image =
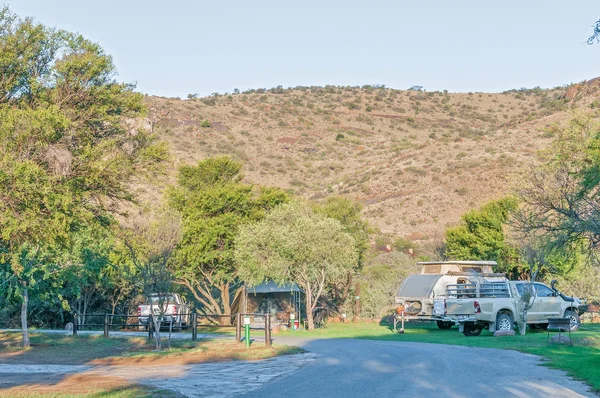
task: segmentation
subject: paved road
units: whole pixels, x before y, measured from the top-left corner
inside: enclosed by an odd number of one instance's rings
[[[480,397],[503,396],[526,397],[584,397],[594,396],[586,385],[570,378],[563,372],[543,366],[539,357],[514,351],[431,344],[342,339],[299,340],[276,337],[278,343],[299,345],[310,351],[319,355],[315,361],[292,375],[279,379],[249,393],[246,397],[303,397],[310,396],[333,397]]]

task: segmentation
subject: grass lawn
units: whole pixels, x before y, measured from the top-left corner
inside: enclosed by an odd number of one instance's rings
[[[248,349],[232,340],[210,339],[201,339],[196,341],[173,339],[169,350],[165,349],[159,352],[155,351],[154,341],[150,342],[145,337],[115,337],[106,339],[98,335],[89,335],[69,336],[57,334],[37,333],[30,333],[31,348],[23,350],[20,346],[21,334],[17,332],[0,332],[0,363],[29,364],[109,364],[116,363],[120,364],[131,363],[141,364],[159,361],[163,363],[171,362],[184,363],[193,363],[228,360],[257,360],[275,356],[303,352],[300,348],[275,344],[269,349],[262,344],[255,343]],[[166,339],[163,338],[163,349],[167,344]]]
[[[505,349],[510,349],[541,356],[548,359],[545,365],[553,367],[567,371],[572,377],[587,382],[595,391],[600,391],[600,324],[584,324],[579,331],[572,333],[573,346],[547,345],[547,331],[532,331],[528,329],[525,336],[493,337],[493,334],[485,330],[478,337],[466,337],[455,328],[448,330],[440,330],[434,323],[406,323],[405,334],[394,334],[390,326],[364,322],[365,323],[329,323],[326,328],[310,332],[303,330],[283,332],[279,335],[318,338],[352,338],[431,343]]]
[[[109,388],[104,388],[96,389],[90,392],[79,394],[64,393],[28,392],[21,392],[9,391],[5,394],[0,389],[0,397],[23,398],[32,398],[36,397],[51,398],[132,398],[180,398],[180,395],[170,390],[155,389],[133,385],[124,386]]]

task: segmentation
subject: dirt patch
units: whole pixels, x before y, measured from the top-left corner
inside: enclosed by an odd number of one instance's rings
[[[99,377],[95,375],[89,375],[85,373],[71,375],[34,373],[32,374],[0,374],[0,397],[7,397],[12,396],[62,393],[69,392],[69,394],[85,394],[105,390],[111,391],[130,388],[136,385],[117,377]]]
[[[297,138],[289,137],[283,137],[276,140],[278,141],[276,142],[280,143],[291,144],[295,144],[298,140]]]
[[[229,127],[226,126],[219,122],[212,122],[211,125],[211,127],[217,131],[222,132],[227,132],[230,130]]]
[[[233,346],[232,348],[227,347],[219,348],[218,351],[208,350],[207,351],[195,350],[179,354],[162,354],[138,356],[111,357],[92,360],[87,364],[108,366],[117,365],[142,366],[171,365],[182,365],[212,362],[222,362],[236,360],[240,360],[253,361],[270,358],[277,356],[289,349],[291,354],[303,351],[294,347],[290,347],[281,349],[260,347],[253,347],[248,350]]]

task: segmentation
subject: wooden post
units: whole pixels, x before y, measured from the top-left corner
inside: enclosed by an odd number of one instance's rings
[[[73,336],[76,336],[77,334],[78,319],[78,315],[79,314],[75,313],[73,319]]]
[[[358,283],[356,283],[355,294],[355,310],[354,319],[355,321],[360,318],[360,284]]]
[[[105,314],[104,323],[104,333],[103,337],[106,338],[110,337],[109,336],[109,314]]]
[[[193,313],[192,314],[192,340],[195,341],[197,340],[197,313],[195,312]]]
[[[148,318],[148,339],[151,340],[153,339],[153,317],[151,313]]]
[[[238,313],[236,315],[236,341],[239,342],[241,341],[241,315],[242,314]]]
[[[271,319],[269,314],[267,314],[265,318],[265,343],[266,347],[271,347]]]
[[[405,318],[404,311],[402,311],[401,318],[401,327],[400,334],[404,334],[404,328]]]

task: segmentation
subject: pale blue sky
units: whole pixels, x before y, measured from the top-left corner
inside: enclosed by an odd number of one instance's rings
[[[389,87],[404,89],[414,85],[422,85],[429,91],[437,90],[494,92],[523,87],[551,87],[600,76],[600,45],[590,46],[583,44],[592,32],[591,26],[600,16],[600,3],[596,1],[535,0],[473,1],[351,1],[272,1],[250,0],[239,1],[73,0],[4,0],[20,16],[31,16],[44,24],[78,32],[101,45],[113,56],[122,81],[137,82],[138,91],[155,95],[184,97],[189,93],[231,92],[235,88],[268,88],[276,86],[385,84]]]

